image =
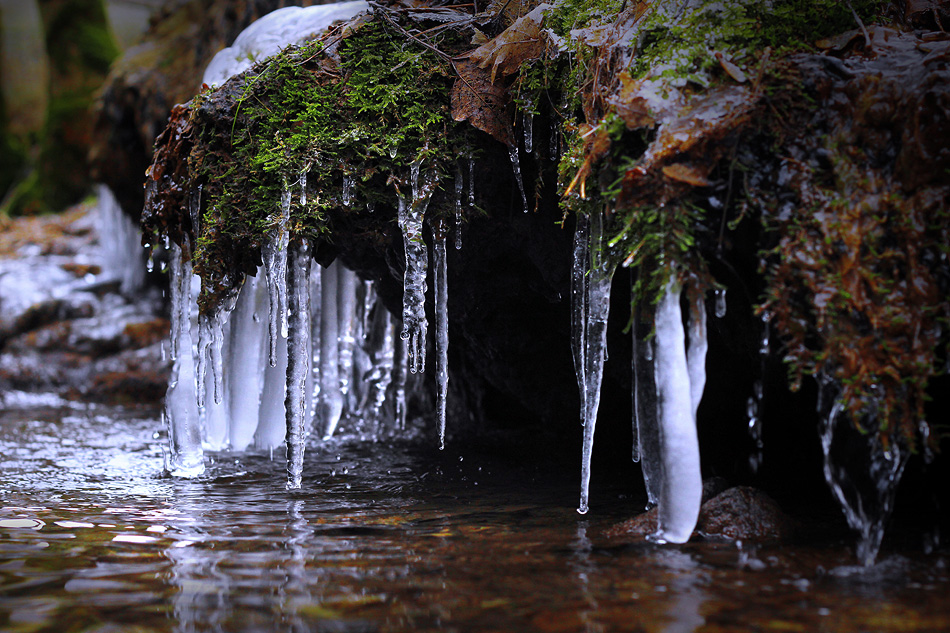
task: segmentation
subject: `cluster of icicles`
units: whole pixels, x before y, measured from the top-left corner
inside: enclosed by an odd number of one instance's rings
[[[697,521],[702,493],[696,414],[705,384],[705,361],[707,349],[705,299],[695,284],[686,288],[689,308],[685,327],[680,301],[684,288],[672,274],[654,311],[639,309],[635,317],[632,335],[633,415],[633,460],[641,463],[649,503],[658,508],[658,528],[652,539],[661,542],[681,543],[688,540]],[[581,495],[578,512],[587,513],[592,450],[604,364],[607,355],[606,340],[611,284],[618,258],[604,231],[604,217],[603,212],[578,216],[574,242],[572,281],[572,349],[580,396],[583,433]]]
[[[300,488],[307,435],[315,428],[325,440],[331,437],[345,414],[373,423],[377,431],[386,425],[405,428],[407,374],[424,371],[427,325],[424,307],[429,253],[423,237],[424,214],[436,182],[425,178],[420,186],[420,164],[412,165],[412,197],[398,196],[398,220],[404,239],[406,262],[402,327],[377,298],[372,284],[336,262],[326,268],[312,265],[310,246],[305,239],[291,239],[288,228],[292,197],[298,190],[302,204],[306,203],[306,171],[295,186],[285,186],[274,229],[262,250],[263,271],[230,291],[213,314],[192,314],[201,280],[192,273],[187,244],[171,246],[171,357],[174,363],[164,406],[170,446],[165,469],[176,476],[197,476],[204,471],[204,450],[244,450],[251,446],[271,450],[286,442],[288,488]],[[441,221],[432,231],[436,316],[436,367],[440,445],[444,447],[448,348],[446,229]],[[198,227],[199,191],[190,203],[193,226]]]

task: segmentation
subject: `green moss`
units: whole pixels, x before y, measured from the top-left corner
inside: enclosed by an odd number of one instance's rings
[[[866,24],[872,24],[887,3],[880,0],[856,0],[850,4],[856,10],[853,15],[848,3],[835,0],[737,0],[730,2],[706,0],[697,6],[686,10],[666,7],[654,10],[648,14],[640,28],[640,50],[633,63],[631,74],[707,86],[712,81],[720,63],[715,53],[725,55],[731,63],[748,72],[756,67],[762,51],[769,47],[777,57],[794,51],[813,50],[816,40],[859,27],[855,14]]]
[[[386,201],[394,209],[394,185],[409,195],[408,171],[412,163],[421,163],[438,180],[455,173],[455,157],[470,153],[467,127],[452,120],[448,95],[455,78],[448,58],[404,36],[399,26],[382,19],[362,24],[343,39],[332,57],[324,53],[321,41],[284,51],[216,90],[198,96],[191,105],[198,139],[189,156],[190,189],[201,188],[201,221],[195,245],[194,268],[203,280],[200,308],[212,310],[223,290],[237,282],[234,271],[253,275],[260,262],[260,248],[277,227],[281,195],[291,190],[290,229],[292,238],[329,239],[334,220],[365,213],[366,205]],[[300,184],[306,172],[308,194],[303,204]],[[436,42],[443,47],[459,46],[462,40]],[[443,212],[436,204],[429,214]],[[354,190],[343,193],[351,182]]]

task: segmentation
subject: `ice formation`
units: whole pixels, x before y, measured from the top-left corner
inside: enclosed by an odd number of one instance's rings
[[[171,348],[174,364],[166,399],[166,417],[171,445],[165,469],[178,476],[196,476],[202,472],[204,450],[257,448],[271,451],[285,443],[287,451],[288,487],[300,487],[306,437],[313,431],[326,439],[333,435],[342,419],[352,414],[389,428],[405,426],[407,375],[409,371],[408,345],[396,335],[398,324],[367,283],[337,262],[325,268],[313,267],[307,243],[287,240],[280,258],[286,261],[285,274],[267,278],[265,266],[224,298],[215,313],[197,317],[194,309],[201,282],[192,272],[187,247],[171,246],[172,327]],[[435,246],[436,297],[440,440],[444,440],[444,416],[447,379],[447,314],[446,251],[444,236]],[[287,297],[283,309],[288,327],[272,332],[273,325],[281,321],[272,300],[275,295]],[[418,312],[424,315],[424,295],[419,296]],[[416,344],[424,350],[424,338]]]
[[[523,180],[518,147],[515,143],[514,145],[509,146],[509,156],[512,164],[513,174],[522,198],[524,212],[528,214],[529,207]]]
[[[434,257],[435,299],[436,323],[436,361],[437,409],[440,449],[444,449],[445,443],[446,409],[449,376],[448,375],[448,299],[446,237],[447,226],[444,220],[439,220],[433,231],[434,235],[433,253]]]
[[[407,200],[401,193],[398,197],[398,223],[402,232],[405,256],[402,339],[408,341],[409,372],[416,373],[424,371],[425,364],[427,323],[424,307],[428,258],[428,252],[423,235],[423,218],[436,183],[426,177],[423,183],[419,183],[421,166],[418,162],[412,164],[411,173],[412,198]]]
[[[881,545],[886,525],[891,513],[899,484],[910,454],[901,438],[892,438],[887,447],[882,444],[877,417],[871,414],[859,424],[860,430],[855,429],[852,419],[845,411],[842,403],[838,398],[841,387],[828,375],[818,375],[819,395],[817,406],[821,422],[819,430],[823,455],[823,469],[825,478],[833,494],[838,501],[849,525],[858,535],[856,554],[863,566],[873,564]],[[854,468],[855,456],[863,452],[867,463],[863,470]]]
[[[692,279],[686,294],[689,307],[685,324],[680,302],[683,289],[675,273],[670,276],[657,307],[637,306],[633,315],[632,344],[634,459],[641,462],[649,503],[658,505],[658,529],[652,538],[658,542],[682,543],[689,539],[698,517],[702,491],[696,417],[705,386],[705,360],[708,347],[705,302],[698,282]],[[610,286],[617,258],[612,256],[610,243],[604,232],[604,215],[596,212],[589,217],[578,217],[574,243],[574,263],[572,273],[572,347],[581,402],[581,418],[583,429],[581,494],[578,512],[586,513],[589,506],[590,465],[606,350],[606,331],[609,309]]]
[[[573,288],[571,294],[579,299],[572,312],[576,328],[574,336],[575,359],[577,371],[581,397],[581,417],[583,428],[581,491],[578,512],[584,515],[589,509],[589,486],[594,433],[599,405],[603,368],[607,350],[606,343],[607,324],[609,312],[610,287],[618,259],[613,256],[604,231],[604,211],[592,215],[587,222],[579,222],[577,231],[583,236],[583,230],[589,221],[586,242],[575,240],[574,260],[572,276]]]
[[[307,424],[309,420],[306,389],[311,367],[312,354],[310,346],[310,316],[311,286],[310,279],[311,253],[307,240],[303,239],[291,245],[288,260],[287,288],[289,317],[288,322],[286,392],[285,406],[286,414],[286,427],[288,489],[301,487]]]
[[[302,168],[295,183],[286,179],[279,208],[275,209],[262,251],[263,266],[221,300],[216,310],[199,318],[194,310],[201,282],[191,271],[189,243],[167,246],[171,252],[172,322],[171,351],[174,364],[167,394],[165,415],[170,440],[165,470],[177,476],[198,476],[204,469],[204,450],[257,448],[271,451],[285,443],[289,489],[300,487],[306,438],[313,430],[326,439],[333,435],[342,419],[351,414],[375,421],[376,425],[405,428],[408,374],[424,371],[427,326],[424,307],[429,253],[423,237],[425,212],[437,183],[432,173],[422,173],[422,163],[415,163],[410,174],[412,197],[398,196],[399,220],[406,241],[405,308],[401,325],[380,302],[370,284],[336,262],[327,267],[312,266],[309,244],[291,239],[289,220],[298,185],[300,205],[306,204],[308,166]],[[290,44],[302,43],[336,20],[346,19],[367,8],[365,1],[305,8],[291,7],[269,14],[244,31],[231,47],[218,54],[206,70],[203,82],[216,85]],[[438,399],[440,442],[444,441],[445,401],[447,386],[447,302],[445,225],[435,246]],[[187,211],[197,232],[200,223],[201,187],[190,194]],[[343,203],[353,205],[355,178],[343,174]],[[469,161],[469,197],[474,200]]]
[[[658,502],[658,526],[655,539],[662,542],[682,543],[688,540],[697,521],[702,493],[702,484],[695,414],[698,401],[692,383],[693,375],[705,380],[705,371],[691,368],[686,348],[680,300],[680,289],[675,277],[671,277],[657,308],[655,327],[656,347],[654,355],[659,427],[661,477]],[[706,362],[704,349],[701,358],[699,352],[694,353],[693,365]],[[690,345],[705,347],[705,328],[701,333],[702,341]],[[700,329],[690,327],[691,333]],[[701,386],[698,391],[701,398]]]
[[[368,4],[361,0],[307,7],[286,7],[272,12],[255,21],[238,36],[232,45],[218,52],[207,67],[202,82],[210,86],[221,85],[229,78],[249,68],[255,63],[276,54],[285,46],[302,43],[314,38],[336,20],[347,20],[368,8]]]
[[[132,220],[121,208],[112,191],[104,184],[96,187],[98,201],[97,210],[97,230],[99,237],[103,271],[107,276],[117,278],[120,282],[120,288],[123,293],[131,293],[141,288],[144,283],[146,270],[143,264],[144,259],[141,247],[141,232]]]

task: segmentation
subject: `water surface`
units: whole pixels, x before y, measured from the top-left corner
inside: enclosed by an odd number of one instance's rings
[[[0,631],[664,631],[950,631],[950,573],[947,552],[885,551],[874,568],[858,568],[846,543],[834,541],[811,545],[755,547],[699,538],[684,546],[619,545],[602,538],[602,530],[631,513],[639,504],[623,486],[597,490],[590,515],[576,514],[576,465],[556,467],[491,456],[493,452],[450,444],[444,453],[432,449],[433,439],[362,442],[351,436],[308,450],[302,490],[286,491],[282,456],[217,453],[203,478],[179,481],[160,475],[164,440],[157,412],[71,404],[50,397],[7,394],[0,418]]]

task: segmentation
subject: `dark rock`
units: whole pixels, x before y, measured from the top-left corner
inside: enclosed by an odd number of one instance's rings
[[[702,504],[696,531],[709,536],[719,536],[740,540],[787,540],[795,533],[794,522],[782,511],[774,500],[762,491],[746,486],[731,487]],[[607,538],[621,540],[641,540],[657,530],[657,507],[648,511],[609,528],[603,533]]]
[[[723,492],[704,504],[701,509],[697,528],[699,532],[709,535],[718,535],[741,540],[787,539],[795,532],[792,520],[781,510],[776,502],[764,492],[748,486],[737,486]]]

